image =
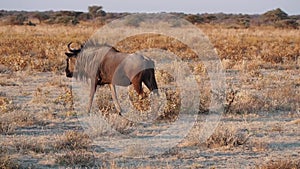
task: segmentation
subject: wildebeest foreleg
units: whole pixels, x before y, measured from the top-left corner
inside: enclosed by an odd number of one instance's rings
[[[120,116],[121,114],[121,110],[122,112],[121,107],[117,98],[116,94],[115,85],[111,84],[110,83],[110,87],[112,95],[113,101],[117,111],[117,114],[118,112]]]
[[[96,80],[91,80],[91,84],[90,95],[89,101],[88,112],[89,114],[92,106],[92,104],[93,100],[95,92],[96,92],[97,86],[98,81]]]

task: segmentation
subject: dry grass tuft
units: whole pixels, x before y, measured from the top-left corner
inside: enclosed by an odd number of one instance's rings
[[[21,153],[24,154],[28,154],[29,152],[40,153],[48,153],[52,151],[53,151],[53,147],[48,143],[45,140],[41,139],[32,139],[29,138],[20,140],[14,142],[12,146],[13,146],[16,151]]]
[[[76,151],[72,151],[65,153],[67,154],[57,156],[56,161],[59,165],[70,167],[81,168],[88,168],[95,167],[95,158],[93,154],[84,150],[74,150]]]
[[[0,123],[0,134],[11,134],[19,127],[32,126],[30,125],[38,124],[39,122],[33,114],[21,110],[17,110],[9,113],[7,113],[1,116]]]
[[[3,147],[0,147],[0,168],[3,169],[19,168],[19,164],[7,153],[7,149],[6,151]]]
[[[113,110],[114,109],[114,105],[112,99],[110,91],[111,90],[106,87],[102,87],[97,89],[97,94],[95,100],[95,102],[97,106],[97,108],[100,108],[98,109],[103,111],[101,112],[108,112]]]
[[[209,138],[205,143],[208,148],[212,148],[229,147],[234,147],[242,145],[244,145],[248,140],[251,135],[248,131],[247,129],[243,130],[239,130],[236,128],[230,128],[223,125],[220,125],[215,131]]]
[[[72,131],[66,131],[63,136],[55,143],[55,148],[59,150],[73,150],[84,149],[88,149],[90,145],[91,141],[88,135],[80,132]]]
[[[13,107],[12,100],[11,100],[6,97],[0,95],[0,113],[1,111],[0,115],[10,111],[12,111]]]
[[[0,161],[0,168],[2,169],[6,169],[19,168],[19,164],[14,160],[10,157],[12,156],[6,155],[2,156],[1,154]]]
[[[251,150],[255,152],[263,152],[269,149],[269,144],[261,141],[251,141],[250,144]]]
[[[263,166],[258,166],[255,168],[260,169],[299,169],[300,167],[300,160],[270,160],[272,161],[269,161],[265,164],[261,165]]]
[[[73,95],[72,90],[70,86],[60,86],[63,87],[64,91],[64,92],[57,97],[54,101],[55,104],[60,104],[64,106],[64,107],[69,106],[71,109],[74,103],[73,102]]]

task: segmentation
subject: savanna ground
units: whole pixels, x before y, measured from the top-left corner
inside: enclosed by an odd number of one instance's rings
[[[76,167],[123,168],[300,168],[300,116],[299,111],[300,93],[300,31],[296,29],[277,29],[269,27],[254,27],[247,29],[228,29],[217,26],[203,25],[197,25],[209,38],[216,49],[221,60],[226,77],[227,90],[226,95],[225,110],[218,126],[211,137],[204,142],[200,142],[194,132],[199,129],[197,125],[191,130],[185,139],[176,146],[163,154],[146,158],[135,158],[115,154],[95,145],[92,138],[84,132],[73,109],[73,94],[71,89],[72,83],[64,74],[66,45],[72,41],[81,43],[87,40],[99,27],[88,24],[80,24],[76,26],[40,25],[35,27],[25,26],[0,26],[0,129],[1,138],[0,156],[0,168],[43,168]],[[145,37],[136,37],[123,44],[119,42],[117,49],[126,52],[133,52],[146,47],[160,47],[168,50],[187,59],[193,59],[193,53],[180,44],[169,43],[168,39],[161,40],[160,37],[147,37],[153,40],[145,40]],[[199,114],[206,114],[211,94],[207,73],[204,65],[199,62],[189,62],[189,67],[197,79],[201,93]],[[157,120],[161,123],[171,123],[176,117],[179,102],[175,91],[169,90],[167,95],[168,103],[164,110],[164,114]],[[98,108],[107,114],[112,113],[114,109],[108,87],[102,87],[99,91],[95,102]],[[172,82],[172,76],[162,71],[157,71],[156,74],[159,87]],[[141,147],[128,148],[128,152],[132,157],[142,151]],[[150,134],[156,134],[154,130]]]

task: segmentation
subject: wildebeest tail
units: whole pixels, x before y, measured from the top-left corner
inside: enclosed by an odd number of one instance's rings
[[[157,88],[158,90],[158,88],[155,76],[155,73],[153,68],[150,68],[143,71],[143,81],[147,87],[152,93],[152,91],[157,94],[158,94]]]

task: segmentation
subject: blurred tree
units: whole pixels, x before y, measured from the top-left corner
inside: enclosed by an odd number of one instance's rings
[[[296,19],[292,17],[289,17],[288,14],[283,11],[279,8],[277,8],[277,9],[269,11],[265,13],[261,16],[264,24],[268,24],[272,25],[277,28],[289,28],[298,29],[299,24],[298,24]]]
[[[24,25],[24,23],[28,18],[28,17],[20,13],[20,14],[15,15],[17,16],[12,16],[10,19],[9,23],[13,25]]]
[[[46,20],[50,18],[50,16],[43,12],[35,12],[37,13],[33,14],[33,17],[39,20],[39,23],[41,23]]]
[[[288,19],[288,14],[283,11],[279,8],[278,8],[274,10],[272,10],[267,12],[262,15],[264,21],[267,22],[276,22],[281,20]]]
[[[186,16],[185,19],[194,24],[197,23],[202,23],[203,22],[203,18],[199,15],[196,15],[190,14]]]
[[[202,14],[203,22],[206,23],[211,23],[216,20],[218,19],[216,15],[212,14],[210,14],[204,13],[206,14]]]
[[[89,6],[88,9],[90,15],[94,18],[104,16],[106,15],[106,12],[101,9],[104,7],[100,6],[94,6],[96,5],[92,6]]]
[[[299,24],[297,22],[295,19],[286,19],[279,21],[274,24],[275,27],[278,28],[285,28],[298,29]]]

